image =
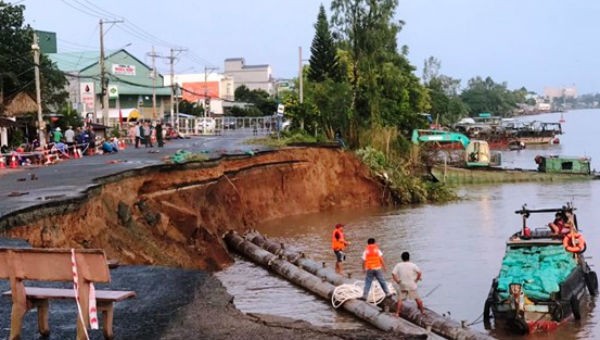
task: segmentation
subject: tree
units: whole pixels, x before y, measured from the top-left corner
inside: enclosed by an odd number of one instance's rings
[[[424,63],[423,74],[423,80],[424,84],[428,90],[431,100],[431,107],[430,112],[433,116],[435,120],[443,124],[450,124],[456,121],[462,116],[467,114],[467,108],[458,95],[460,87],[460,80],[456,79],[440,74],[441,65],[441,61],[433,57],[429,57]]]
[[[198,105],[198,103],[188,101],[184,99],[184,100],[180,101],[179,104],[179,112],[180,112],[196,116],[204,116],[204,106],[200,105]]]
[[[313,115],[305,111],[304,122],[309,133],[323,132],[327,138],[332,139],[337,131],[344,135],[348,128],[349,124],[348,113],[351,109],[351,90],[350,85],[346,82],[336,82],[328,78],[322,82],[316,83],[307,83],[306,91],[307,95],[306,108],[312,108]]]
[[[0,0],[0,105],[2,105],[5,98],[16,94],[21,91],[25,91],[35,97],[34,67],[31,48],[33,40],[33,29],[28,25],[24,25],[24,5],[11,5]],[[67,81],[63,73],[58,70],[46,56],[42,54],[40,60],[41,87],[42,93],[42,104],[45,109],[51,108],[56,111],[64,102],[68,95],[65,89]]]
[[[312,42],[311,49],[310,65],[308,73],[308,80],[317,82],[321,82],[328,78],[332,79],[335,81],[340,81],[343,73],[340,68],[339,59],[336,53],[336,48],[330,31],[329,26],[323,5],[321,5],[315,26],[316,32]]]
[[[235,110],[237,115],[252,116],[272,115],[276,112],[277,102],[273,99],[270,96],[267,92],[261,89],[249,90],[244,84],[235,89],[234,94],[236,101],[253,104],[253,106],[245,109],[239,108]]]
[[[498,84],[493,81],[491,77],[484,79],[480,77],[476,77],[469,80],[467,89],[464,90],[460,97],[468,107],[471,115],[484,112],[488,112],[503,116],[508,116],[517,105],[516,97],[512,92],[507,89],[507,83]]]
[[[352,145],[356,145],[359,129],[370,129],[374,127],[397,126],[403,131],[412,129],[419,120],[417,113],[427,110],[429,106],[428,93],[414,74],[415,69],[408,61],[406,55],[408,48],[404,46],[398,52],[397,37],[404,23],[393,21],[395,10],[398,4],[398,0],[383,0],[379,1],[363,0],[333,0],[331,6],[333,11],[332,22],[335,30],[334,35],[340,39],[339,45],[346,51],[345,59],[347,63],[352,95],[350,130],[349,140]]]

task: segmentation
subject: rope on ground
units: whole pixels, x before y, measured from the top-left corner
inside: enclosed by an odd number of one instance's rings
[[[473,321],[470,323],[466,324],[466,326],[470,326],[483,322],[483,317],[484,313],[483,313]]]
[[[335,288],[332,297],[332,306],[337,309],[347,301],[353,299],[357,299],[363,296],[364,281],[356,281],[352,284],[343,284]],[[386,296],[383,290],[376,280],[372,283],[369,295],[367,298],[367,302],[374,304],[379,304],[384,300]],[[391,282],[387,282],[388,289],[392,290],[393,286]]]

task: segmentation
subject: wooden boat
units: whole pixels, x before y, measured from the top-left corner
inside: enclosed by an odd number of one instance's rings
[[[520,334],[554,330],[570,319],[579,319],[581,315],[580,309],[583,297],[588,293],[594,297],[598,292],[598,282],[596,273],[591,270],[584,257],[586,247],[581,234],[575,234],[578,229],[575,209],[570,203],[560,208],[552,209],[527,209],[526,205],[516,212],[522,216],[522,230],[512,235],[506,243],[507,247],[499,275],[494,278],[484,306],[484,324],[487,330],[493,327],[490,318],[494,318],[494,327],[501,327]],[[530,214],[547,213],[551,221],[555,216],[568,216],[573,229],[573,234],[560,234],[555,237],[547,226],[531,231],[526,222]],[[571,242],[576,236],[580,242]]]

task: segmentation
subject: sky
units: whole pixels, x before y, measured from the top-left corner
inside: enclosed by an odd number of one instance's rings
[[[168,56],[171,48],[185,48],[179,53],[175,73],[203,73],[205,66],[223,72],[224,59],[243,57],[247,65],[270,64],[275,78],[297,77],[301,46],[303,64],[308,62],[319,5],[323,4],[330,19],[330,0],[224,0],[220,1],[192,0],[151,1],[145,0],[16,0],[11,2],[25,5],[25,21],[36,29],[57,33],[59,52],[99,50],[99,20],[124,20],[123,24],[105,24],[105,46],[106,50],[124,48],[149,65],[152,61],[148,55],[153,46],[159,55]],[[598,45],[596,37],[600,36],[600,2],[591,0],[570,1],[558,0],[400,0],[395,19],[405,21],[405,26],[398,36],[399,46],[408,45],[410,63],[417,68],[416,75],[421,77],[424,61],[432,56],[441,61],[440,73],[461,80],[463,88],[475,76],[490,77],[497,83],[506,83],[509,89],[526,88],[541,94],[544,88],[575,86],[579,94],[600,92]],[[157,63],[158,70],[165,75],[169,72],[168,59],[158,58]]]

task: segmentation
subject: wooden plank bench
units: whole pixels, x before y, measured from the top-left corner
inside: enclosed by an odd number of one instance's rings
[[[11,290],[3,293],[3,296],[12,296],[11,327],[9,339],[14,340],[19,339],[24,315],[29,309],[38,308],[38,326],[41,336],[47,336],[51,333],[48,321],[49,299],[76,299],[75,289],[25,287],[22,280],[73,282],[73,274],[70,249],[14,248],[0,248],[0,278],[10,280]],[[89,298],[90,282],[110,283],[110,275],[107,261],[103,250],[76,249],[75,254],[78,276],[78,298],[83,314],[83,325],[80,317],[77,317],[77,340],[85,339],[85,329],[89,327]],[[134,291],[96,290],[96,296],[97,310],[102,312],[103,334],[106,339],[112,339],[114,335],[112,331],[114,303],[136,296]]]

